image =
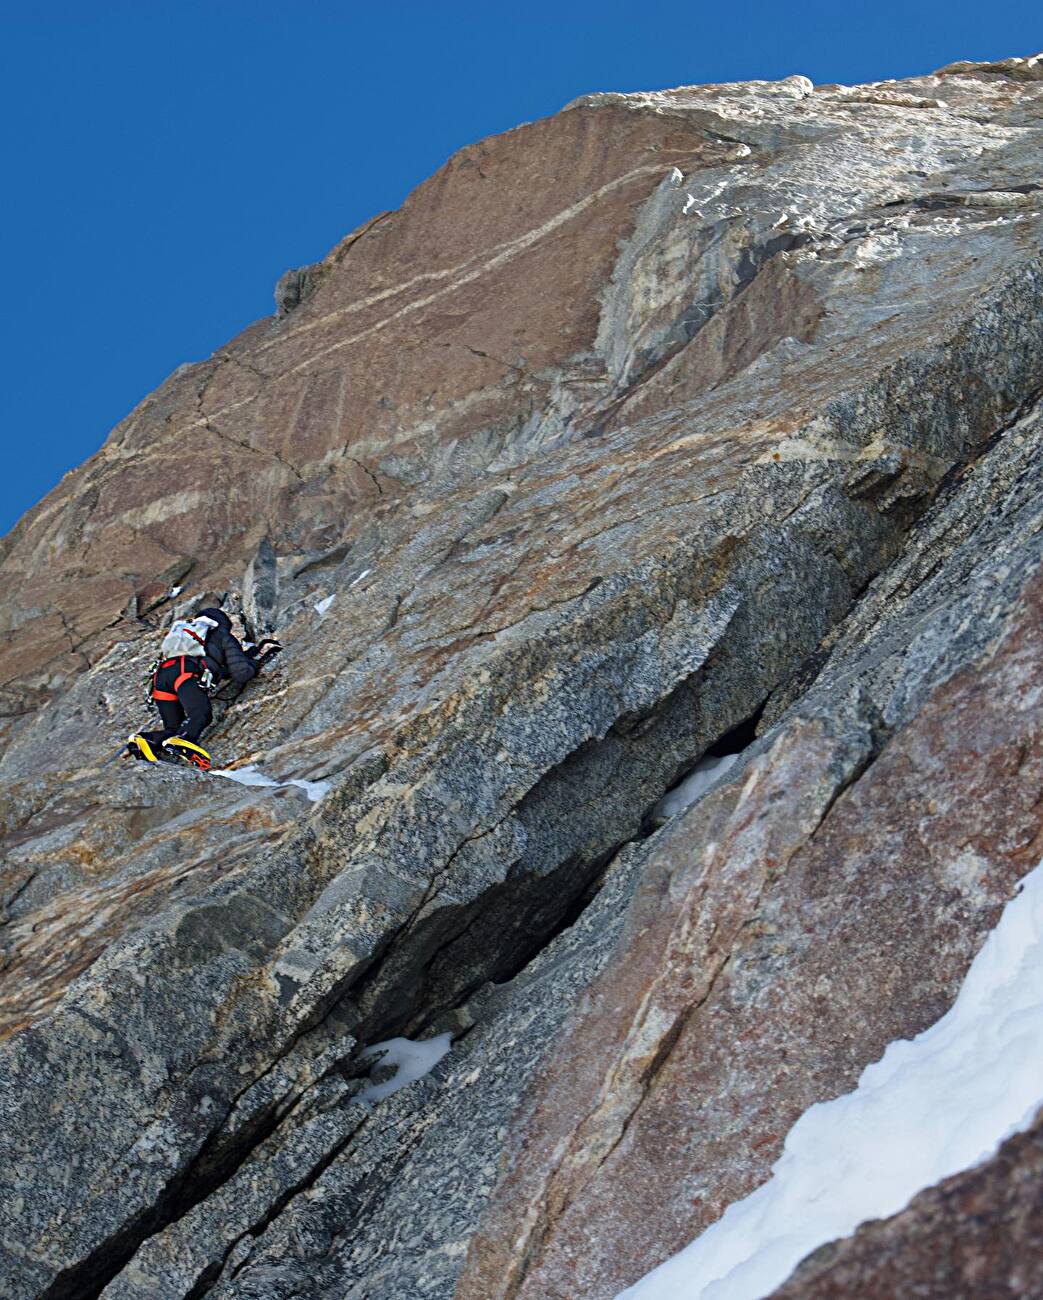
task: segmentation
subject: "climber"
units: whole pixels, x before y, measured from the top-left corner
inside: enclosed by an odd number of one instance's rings
[[[177,620],[161,646],[161,657],[152,670],[150,694],[163,723],[162,729],[137,733],[128,738],[127,753],[154,763],[159,757],[175,757],[206,771],[211,767],[210,755],[197,742],[214,717],[208,692],[228,680],[242,687],[257,674],[261,666],[281,650],[279,642],[269,639],[245,648],[233,634],[231,620],[224,611],[213,607],[204,609],[191,621]]]

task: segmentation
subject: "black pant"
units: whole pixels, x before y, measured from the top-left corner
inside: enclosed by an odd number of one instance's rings
[[[213,716],[210,700],[195,676],[183,681],[176,690],[177,700],[155,700],[164,729],[142,733],[151,744],[158,745],[175,735],[197,744],[204,730],[210,725]],[[173,688],[173,681],[165,681],[166,676],[177,674],[175,669],[161,670],[157,675],[156,687],[169,693]]]

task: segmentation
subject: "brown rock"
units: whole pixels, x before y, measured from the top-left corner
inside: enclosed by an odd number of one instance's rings
[[[551,374],[591,349],[597,327],[597,296],[635,219],[636,206],[675,163],[693,170],[722,155],[696,124],[619,107],[578,109],[465,149],[412,195],[400,211],[381,215],[345,239],[309,277],[309,290],[289,316],[257,324],[208,361],[182,368],[117,427],[104,448],[16,526],[0,568],[4,587],[17,608],[28,588],[40,610],[0,646],[0,683],[36,678],[51,665],[68,676],[68,636],[46,611],[61,608],[79,648],[95,661],[117,635],[109,629],[134,591],[162,586],[174,555],[195,558],[197,582],[225,582],[242,567],[265,531],[281,554],[341,540],[345,520],[382,495],[392,497],[426,477],[447,452],[472,458],[466,442],[478,438],[477,468],[508,444],[549,397]]]

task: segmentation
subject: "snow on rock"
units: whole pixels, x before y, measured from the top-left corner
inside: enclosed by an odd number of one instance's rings
[[[353,1100],[372,1103],[380,1101],[429,1073],[450,1050],[452,1039],[451,1033],[446,1033],[418,1042],[399,1037],[374,1045],[367,1053],[384,1053],[374,1065],[373,1070],[396,1066],[396,1072],[392,1078],[382,1083],[372,1083],[356,1096]]]
[[[656,824],[661,824],[683,812],[704,794],[708,788],[734,764],[740,755],[733,753],[717,757],[707,756],[700,760],[687,776],[658,802],[653,809],[650,819]]]
[[[331,606],[335,598],[336,592],[315,603],[314,608],[321,617]]]
[[[303,779],[290,779],[286,781],[277,781],[267,776],[254,765],[248,765],[238,769],[212,769],[211,775],[225,778],[246,786],[278,788],[297,787],[303,789],[310,801],[317,802],[330,791],[330,783],[326,781],[310,781]]]
[[[318,802],[328,793],[331,787],[329,781],[310,781],[303,779],[292,779],[282,784],[289,786],[295,786],[304,790],[309,800],[313,802]]]
[[[349,585],[349,589],[353,588],[371,573],[372,569],[364,569]]]
[[[258,787],[278,787],[280,783],[268,777],[252,764],[239,769],[213,769],[210,775],[223,777],[243,785]]]
[[[684,177],[682,172],[678,167],[674,166],[670,172],[669,179],[671,186],[675,188],[679,187],[683,182]]]
[[[991,1156],[1002,1142],[1031,1123],[1043,1101],[1043,866],[1041,862],[1027,877],[978,954],[950,1011],[916,1039],[892,1041],[881,1059],[864,1070],[855,1092],[812,1106],[793,1126],[769,1181],[731,1207],[695,1241],[618,1296],[619,1300],[755,1300],[776,1290],[801,1260],[821,1245],[849,1235],[865,1221],[894,1215],[922,1190]]]

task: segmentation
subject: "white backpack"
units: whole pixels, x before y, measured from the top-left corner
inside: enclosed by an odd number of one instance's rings
[[[206,637],[210,630],[218,626],[216,621],[203,615],[192,620],[179,619],[175,621],[162,643],[160,652],[162,660],[183,656],[197,657],[204,654]]]

